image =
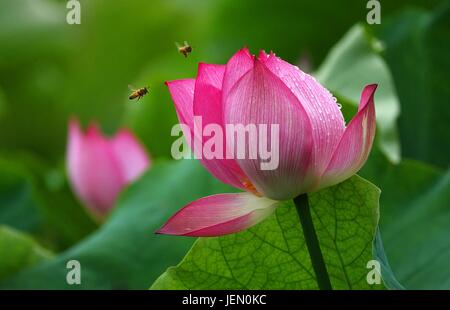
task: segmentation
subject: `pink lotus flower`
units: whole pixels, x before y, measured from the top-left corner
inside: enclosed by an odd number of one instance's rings
[[[85,204],[94,215],[100,218],[104,217],[113,206],[118,195],[125,186],[136,179],[149,167],[150,161],[144,149],[138,142],[131,132],[126,129],[121,129],[114,137],[110,138],[104,137],[98,129],[96,125],[91,124],[87,130],[86,135],[82,132],[78,123],[76,120],[70,120],[69,125],[67,159],[68,172],[71,185],[78,198]]]
[[[347,126],[335,98],[311,76],[272,54],[260,53],[258,57],[251,55],[247,49],[242,49],[235,54],[226,65],[199,64],[197,78],[166,82],[175,104],[180,123],[186,123],[193,133],[193,116],[202,116],[204,126],[209,123],[228,124],[279,124],[279,167],[274,170],[260,170],[260,159],[202,159],[202,163],[210,173],[223,182],[245,191],[245,193],[212,195],[190,203],[170,218],[158,232],[164,234],[192,236],[215,236],[237,232],[256,224],[271,214],[279,201],[291,199],[301,194],[315,191],[341,182],[353,175],[363,166],[369,154],[375,133],[375,111],[373,98],[377,85],[368,85],[363,89],[358,112]]]

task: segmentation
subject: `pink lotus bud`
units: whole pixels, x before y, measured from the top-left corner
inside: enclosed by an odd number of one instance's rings
[[[173,216],[159,232],[167,234],[198,236],[220,235],[239,231],[257,223],[270,214],[278,200],[291,199],[301,194],[318,190],[341,182],[353,175],[363,166],[369,154],[375,134],[375,111],[373,98],[377,85],[368,85],[363,89],[358,112],[346,126],[344,119],[336,100],[330,92],[309,75],[272,54],[260,53],[256,58],[246,49],[242,49],[235,54],[226,65],[199,64],[197,79],[178,80],[167,83],[174,102],[180,122],[188,125],[194,137],[194,116],[202,116],[202,127],[214,123],[219,124],[226,132],[226,124],[241,124],[245,126],[251,124],[279,124],[279,166],[273,170],[261,170],[262,158],[212,159],[201,158],[203,165],[219,180],[253,194],[227,194],[213,196],[193,202]],[[224,151],[230,144],[224,139]]]
[[[125,186],[139,177],[149,166],[150,162],[149,158],[144,149],[129,130],[125,129],[121,129],[113,138],[108,138],[102,135],[96,125],[91,124],[85,135],[81,130],[79,124],[76,120],[70,120],[69,125],[67,159],[67,165],[70,182],[74,191],[80,200],[88,207],[92,214],[100,218],[104,217],[113,206],[118,195]]]

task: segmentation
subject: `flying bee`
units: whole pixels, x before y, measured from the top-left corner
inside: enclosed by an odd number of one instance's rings
[[[188,41],[184,41],[184,45],[183,46],[179,45],[181,44],[175,43],[177,47],[179,52],[184,55],[184,56],[186,59],[191,52],[192,52],[192,47],[186,42]]]
[[[136,98],[138,98],[138,101],[144,96],[148,93],[148,86],[137,89],[135,89],[130,85],[128,85],[129,89],[133,92],[129,95],[129,99],[132,100]]]

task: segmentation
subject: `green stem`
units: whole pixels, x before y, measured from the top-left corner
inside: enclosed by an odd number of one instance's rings
[[[296,197],[294,201],[300,220],[306,243],[309,253],[318,284],[320,290],[331,290],[332,288],[330,280],[319,244],[318,240],[311,216],[310,207],[308,202],[308,198],[307,194],[303,194]]]

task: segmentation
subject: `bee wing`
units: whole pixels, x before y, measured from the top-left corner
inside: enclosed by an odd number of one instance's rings
[[[128,88],[130,91],[135,91],[135,88],[131,85],[129,83]]]
[[[176,49],[180,49],[182,47],[178,42],[174,42],[176,47],[178,48]]]
[[[186,41],[184,41],[184,46],[189,46],[188,42]]]

